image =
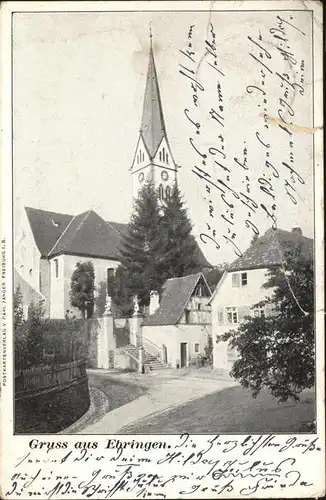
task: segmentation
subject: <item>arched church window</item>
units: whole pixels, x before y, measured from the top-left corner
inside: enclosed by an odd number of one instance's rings
[[[163,186],[161,183],[159,186],[159,197],[162,201],[164,197],[164,193]]]
[[[168,156],[168,153],[166,153],[166,162],[167,164],[169,160]]]
[[[160,151],[159,154],[159,160],[162,161],[162,151]]]
[[[166,194],[166,198],[169,198],[171,193],[171,191],[170,186],[166,186],[166,192],[165,190]]]
[[[164,146],[162,151],[163,161],[165,161],[165,150]]]

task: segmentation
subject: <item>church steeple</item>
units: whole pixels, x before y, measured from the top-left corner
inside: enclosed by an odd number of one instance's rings
[[[147,75],[146,86],[143,105],[143,111],[140,131],[143,137],[146,146],[151,157],[153,158],[163,137],[166,137],[166,133],[162,106],[154,57],[152,43],[152,35],[150,31],[150,44],[149,61]]]
[[[154,57],[151,27],[150,28],[150,40],[149,59],[140,130],[138,142],[131,170],[133,175],[133,196],[136,197],[141,186],[144,181],[149,180],[157,187],[159,195],[162,200],[167,196],[176,180],[177,167],[174,161],[170,148],[167,136],[160,93],[157,74]]]

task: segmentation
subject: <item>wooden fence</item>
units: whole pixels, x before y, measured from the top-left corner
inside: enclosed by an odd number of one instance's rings
[[[15,377],[15,393],[16,397],[27,392],[32,392],[52,389],[54,387],[58,388],[80,379],[87,377],[86,370],[85,360],[76,360],[68,363],[34,367],[18,372]]]

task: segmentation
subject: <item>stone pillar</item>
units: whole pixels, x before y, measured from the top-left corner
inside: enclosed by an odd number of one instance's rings
[[[97,341],[97,358],[98,362],[97,364],[98,368],[106,369],[110,368],[109,357],[109,352],[115,349],[113,330],[113,319],[111,309],[111,300],[109,296],[107,298],[105,310],[103,318],[99,321],[101,326],[99,330]]]
[[[133,315],[130,321],[130,332],[131,336],[130,340],[133,345],[137,346],[142,345],[141,337],[141,332],[142,318],[141,316],[138,312],[137,315]]]
[[[218,344],[215,340],[213,347],[213,368],[216,369],[228,370],[228,342],[218,342]]]
[[[139,308],[137,295],[134,298],[134,310],[133,315],[130,322],[130,332],[131,336],[130,340],[132,344],[138,347],[138,346],[142,346],[142,337],[141,332],[142,334],[142,327],[141,329],[142,323],[142,317]]]
[[[138,372],[141,373],[142,373],[144,362],[144,354],[143,347],[141,346],[139,346],[139,359]]]

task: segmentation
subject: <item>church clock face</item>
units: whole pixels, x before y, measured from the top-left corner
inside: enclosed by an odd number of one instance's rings
[[[144,178],[144,173],[142,172],[140,172],[138,178],[139,182],[143,182]]]
[[[167,181],[169,177],[168,172],[164,170],[164,171],[161,172],[161,177],[163,181]]]

